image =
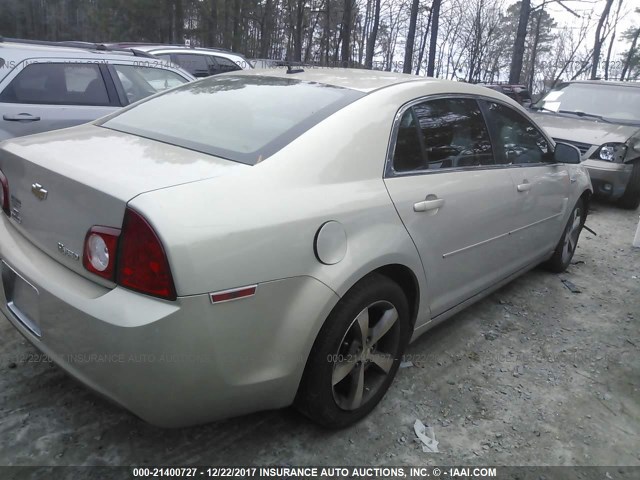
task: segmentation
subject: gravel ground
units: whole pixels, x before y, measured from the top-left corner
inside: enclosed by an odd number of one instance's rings
[[[307,465],[640,465],[640,354],[640,250],[630,246],[640,214],[597,203],[587,223],[599,236],[584,231],[571,267],[561,276],[534,270],[426,334],[409,347],[406,358],[414,364],[401,370],[390,390],[374,413],[354,427],[336,432],[319,429],[291,409],[260,413],[194,428],[166,430],[153,427],[101,399],[48,363],[29,361],[37,351],[3,319],[0,324],[0,465],[190,465],[258,464]],[[423,453],[412,429],[416,418],[434,427],[441,453]],[[582,293],[572,293],[561,280],[570,280]]]

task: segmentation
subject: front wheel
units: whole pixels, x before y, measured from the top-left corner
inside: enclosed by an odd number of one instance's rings
[[[295,403],[299,410],[314,421],[328,428],[342,428],[357,422],[371,411],[386,393],[398,369],[401,357],[409,340],[411,323],[407,299],[400,287],[388,277],[378,274],[371,274],[354,286],[336,305],[319,334],[312,349]]]
[[[566,270],[570,263],[576,250],[579,237],[585,222],[586,216],[585,205],[583,199],[579,199],[574,208],[570,216],[562,236],[555,250],[553,256],[543,265],[549,270],[555,273],[560,273]]]

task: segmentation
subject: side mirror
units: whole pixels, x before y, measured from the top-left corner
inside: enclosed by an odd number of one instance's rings
[[[572,145],[565,143],[561,142],[557,142],[555,147],[554,154],[554,161],[559,163],[572,164],[581,164],[581,154],[578,148]]]

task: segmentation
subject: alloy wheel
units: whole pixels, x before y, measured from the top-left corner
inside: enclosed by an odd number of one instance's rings
[[[363,405],[378,392],[391,371],[400,347],[400,325],[398,311],[389,301],[377,301],[364,308],[352,322],[343,337],[334,360],[332,375],[332,389],[335,402],[342,410],[355,410]]]
[[[582,225],[582,217],[580,208],[575,208],[569,221],[565,233],[564,243],[562,253],[562,259],[564,263],[568,263],[575,251]]]

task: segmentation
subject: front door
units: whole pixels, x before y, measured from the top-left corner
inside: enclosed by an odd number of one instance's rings
[[[475,100],[466,98],[440,98],[419,102],[406,109],[394,128],[396,132],[393,155],[387,168],[385,182],[392,200],[420,255],[425,270],[431,303],[431,314],[435,317],[485,289],[515,271],[517,260],[513,252],[512,238],[509,234],[516,224],[516,190],[508,169],[496,162],[488,131],[478,104]]]
[[[516,216],[517,226],[512,234],[519,252],[520,263],[524,266],[551,252],[555,248],[562,231],[566,209],[572,207],[567,205],[570,191],[570,180],[567,168],[562,164],[555,162],[551,148],[546,138],[533,123],[513,108],[500,103],[486,101],[483,105],[496,147],[496,156],[502,162],[511,166],[509,171],[516,186],[518,215]]]

